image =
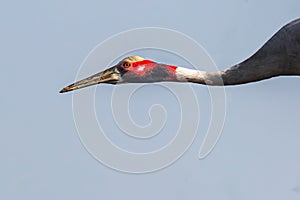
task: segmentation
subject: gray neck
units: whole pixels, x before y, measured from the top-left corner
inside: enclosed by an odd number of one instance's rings
[[[274,66],[258,65],[248,65],[243,62],[223,71],[209,72],[194,70],[187,69],[183,70],[185,68],[180,68],[181,73],[176,73],[181,76],[179,76],[178,81],[183,82],[190,82],[202,84],[207,85],[219,86],[226,85],[236,85],[259,81],[282,75],[291,76],[300,76],[300,67],[290,68],[286,68],[286,70],[282,70],[282,68],[275,65]]]
[[[183,73],[186,77],[186,81],[209,85],[235,85],[258,81],[282,75],[293,76],[300,76],[300,19],[296,19],[282,28],[257,51],[254,55],[242,62],[226,70],[214,72],[206,72],[193,70],[189,70]],[[178,75],[182,74],[182,69],[180,67]],[[183,77],[178,81],[184,81]]]

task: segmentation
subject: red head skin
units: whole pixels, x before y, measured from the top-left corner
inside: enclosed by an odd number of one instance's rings
[[[127,62],[125,61],[120,63],[118,69],[120,72],[122,78],[122,82],[144,82],[142,83],[148,82],[169,81],[175,81],[176,79],[176,71],[177,67],[169,65],[156,63],[150,60],[144,60],[140,61],[132,62]]]

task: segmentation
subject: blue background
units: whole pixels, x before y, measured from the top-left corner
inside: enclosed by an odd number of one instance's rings
[[[0,44],[1,87],[0,142],[0,199],[176,199],[284,199],[300,199],[300,193],[300,123],[299,118],[300,108],[299,77],[281,77],[256,83],[226,88],[227,102],[227,115],[222,136],[213,152],[203,160],[198,160],[197,156],[205,131],[200,131],[194,143],[184,156],[168,168],[149,174],[135,175],[118,172],[104,166],[97,161],[85,150],[78,137],[73,120],[70,94],[62,95],[58,93],[61,88],[74,80],[78,69],[83,60],[96,45],[112,35],[131,28],[151,26],[169,28],[185,33],[203,45],[220,69],[224,69],[241,61],[253,53],[283,25],[299,16],[300,1],[296,0],[263,1],[255,0],[205,1],[160,1],[154,0],[146,2],[138,1],[37,1],[1,1],[0,12],[1,31]],[[203,125],[209,121],[209,95],[205,86],[192,85],[202,100],[200,104]],[[97,93],[106,96],[111,92],[112,86],[98,86]],[[134,103],[138,105],[151,103],[150,98],[137,98]],[[133,115],[137,118],[146,114],[143,109],[133,110]],[[150,94],[156,92],[156,85],[146,87]],[[168,109],[178,106],[172,100]],[[147,119],[142,118],[141,123],[147,123]],[[166,63],[171,60],[159,60]],[[172,125],[172,116],[168,119]],[[115,141],[121,143],[125,141]]]

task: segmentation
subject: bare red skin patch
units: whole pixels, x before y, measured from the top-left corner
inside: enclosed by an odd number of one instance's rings
[[[176,73],[176,69],[179,67],[175,66],[168,65],[166,66],[168,69],[169,73],[169,77],[166,78],[166,81],[176,80],[177,78]]]
[[[154,62],[149,60],[142,60],[144,61],[140,61],[131,63],[131,67],[130,67],[126,69],[138,75],[139,76],[144,76],[149,73],[151,73],[151,71],[158,65]]]
[[[142,61],[134,62],[133,61],[129,67],[123,68],[127,71],[124,75],[128,81],[128,79],[134,80],[140,82],[147,82],[168,81],[172,81],[177,80],[176,77],[176,71],[177,67],[175,66],[156,63],[150,60],[144,60]]]
[[[143,76],[147,74],[147,73],[151,73],[152,70],[157,67],[162,67],[162,65],[154,62],[150,60],[142,60],[144,61],[140,61],[131,63],[131,67],[127,68],[127,70],[131,71],[138,75]],[[176,72],[177,66],[165,65],[164,66],[168,72],[169,72],[171,77],[176,77]]]

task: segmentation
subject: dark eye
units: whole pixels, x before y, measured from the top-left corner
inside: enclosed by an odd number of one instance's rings
[[[131,63],[127,62],[124,62],[123,65],[124,68],[127,68],[131,66]]]

